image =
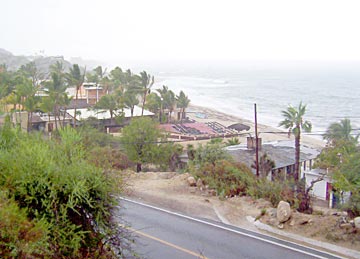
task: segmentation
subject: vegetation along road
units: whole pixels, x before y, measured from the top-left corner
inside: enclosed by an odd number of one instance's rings
[[[121,204],[124,208],[122,218],[130,227],[135,236],[136,242],[135,241],[136,249],[141,257],[162,259],[173,258],[225,258],[229,259],[234,258],[310,258],[340,258],[333,255],[299,245],[263,235],[239,228],[211,221],[193,218],[175,213],[131,200],[123,199]]]

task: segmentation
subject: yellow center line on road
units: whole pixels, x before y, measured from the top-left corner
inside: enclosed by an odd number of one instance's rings
[[[121,227],[126,228],[138,234],[143,236],[161,243],[170,247],[174,248],[183,252],[194,256],[201,259],[209,259],[209,258],[201,254],[196,253],[192,251],[176,245],[166,241],[150,235],[140,231],[134,229],[123,225],[121,224],[119,224]]]

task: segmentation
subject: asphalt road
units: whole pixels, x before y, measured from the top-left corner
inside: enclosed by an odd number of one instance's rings
[[[299,245],[274,238],[220,223],[201,219],[192,218],[175,213],[170,212],[147,205],[127,200],[122,200],[120,213],[124,224],[129,225],[135,236],[136,241],[135,248],[142,258],[155,259],[187,259],[202,258],[217,259],[264,258],[268,259],[273,258],[341,258],[330,254],[325,253]]]

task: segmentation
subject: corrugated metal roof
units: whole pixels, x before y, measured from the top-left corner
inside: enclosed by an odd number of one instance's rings
[[[295,164],[295,153],[294,142],[284,141],[278,141],[280,142],[264,143],[259,151],[259,158],[262,154],[266,153],[270,159],[275,162],[275,169],[284,167]],[[247,149],[246,145],[239,145],[235,146],[230,146],[226,148],[229,153],[236,161],[246,163],[249,167],[253,164],[255,160],[255,149]],[[321,151],[305,146],[301,146],[300,161],[305,161],[316,158]],[[290,145],[292,142],[292,146]]]

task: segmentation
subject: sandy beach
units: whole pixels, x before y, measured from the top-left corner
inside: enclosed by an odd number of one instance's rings
[[[234,116],[217,111],[213,109],[190,104],[192,105],[188,107],[186,116],[198,122],[206,123],[207,122],[217,121],[226,127],[236,123],[241,123],[250,127],[249,131],[242,131],[239,139],[241,143],[246,143],[246,137],[255,136],[255,132],[254,121],[247,120]],[[261,138],[263,143],[278,141],[283,141],[294,140],[293,136],[288,136],[287,130],[280,130],[276,128],[266,125],[258,124],[258,137]],[[326,143],[322,140],[302,135],[301,140],[302,145],[305,145],[319,150],[323,148]],[[209,140],[199,140],[195,141],[191,141],[187,142],[200,143],[206,142]],[[200,114],[205,116],[197,116]]]

